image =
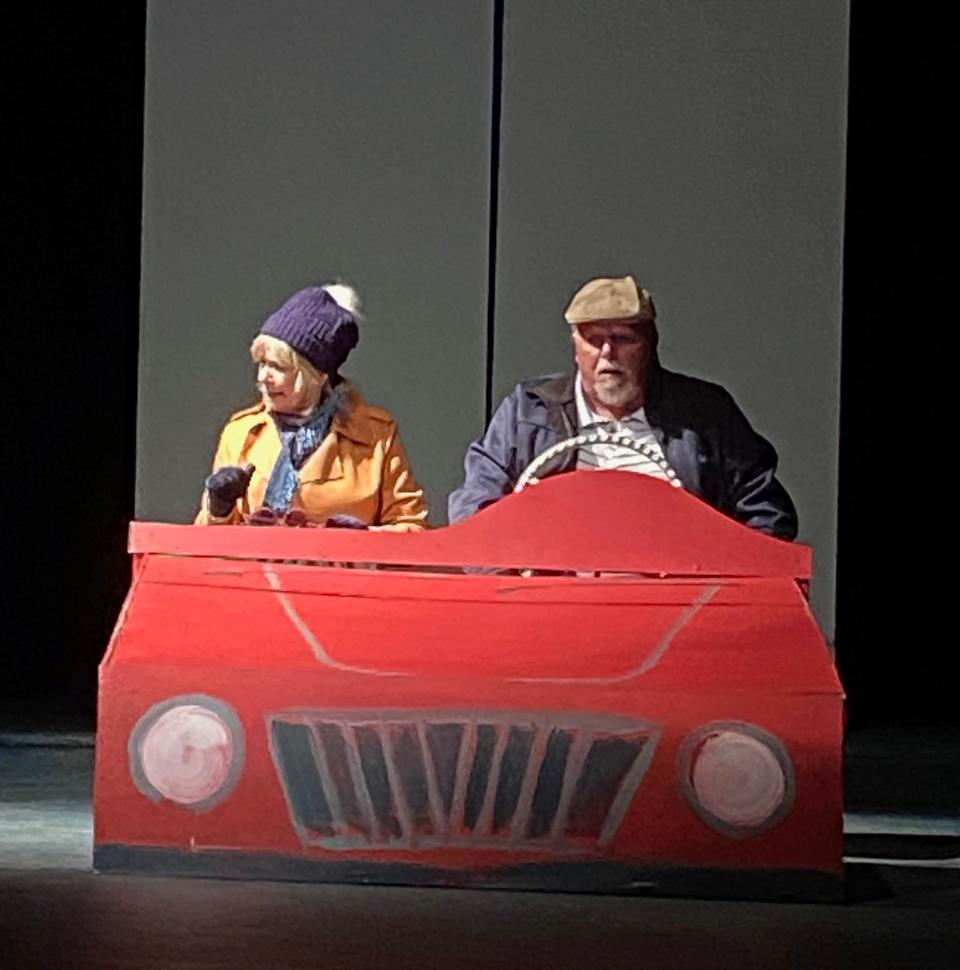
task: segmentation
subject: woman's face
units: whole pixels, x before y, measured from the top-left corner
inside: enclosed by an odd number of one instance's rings
[[[264,355],[257,364],[257,383],[264,405],[268,410],[281,414],[308,414],[318,402],[322,387],[307,387],[302,372],[291,364],[285,364],[268,351]]]

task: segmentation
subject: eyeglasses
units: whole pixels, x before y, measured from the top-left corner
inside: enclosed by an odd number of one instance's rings
[[[648,334],[640,328],[631,327],[616,331],[596,330],[589,330],[581,327],[575,331],[578,338],[596,349],[601,349],[605,344],[609,344],[613,347],[633,347],[638,346],[648,340]]]
[[[293,508],[281,515],[269,506],[263,505],[245,518],[246,524],[254,526],[272,526],[281,525],[289,527],[308,527],[312,524],[303,509]]]

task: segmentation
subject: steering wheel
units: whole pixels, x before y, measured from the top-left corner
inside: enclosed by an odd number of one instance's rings
[[[605,444],[626,448],[639,454],[656,464],[664,474],[669,484],[680,489],[682,484],[673,470],[662,455],[650,445],[642,442],[626,431],[611,432],[601,428],[592,431],[569,437],[546,449],[529,463],[520,476],[514,488],[514,493],[519,493],[528,485],[536,484],[541,480],[537,476],[544,465],[566,452],[588,445]]]

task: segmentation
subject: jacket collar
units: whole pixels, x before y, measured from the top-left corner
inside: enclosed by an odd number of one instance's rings
[[[341,396],[343,400],[330,426],[330,430],[338,436],[343,437],[362,445],[370,445],[374,443],[373,428],[369,421],[365,421],[360,413],[364,408],[364,402],[356,388],[346,382],[342,382],[331,392]],[[266,426],[274,424],[270,414],[262,403],[250,409],[249,413],[253,419],[251,423],[248,435],[258,435]]]
[[[364,402],[356,388],[346,382],[341,382],[331,393],[342,395],[343,402],[331,425],[331,430],[339,436],[345,437],[361,445],[372,445],[374,441],[373,427],[369,420],[364,420],[362,413],[364,409]]]
[[[575,404],[575,372],[570,372],[545,378],[531,388],[531,392],[549,406],[557,406],[564,407]]]
[[[527,386],[529,392],[542,404],[542,410],[537,407],[526,419],[535,424],[551,428],[560,440],[576,434],[577,422],[575,395],[575,373],[568,373],[551,376]],[[568,458],[576,455],[570,451]]]

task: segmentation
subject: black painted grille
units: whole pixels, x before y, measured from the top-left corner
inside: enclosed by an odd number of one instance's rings
[[[649,724],[588,716],[503,714],[481,715],[417,712],[374,714],[311,711],[279,714],[268,718],[271,750],[296,829],[304,843],[335,847],[477,846],[565,851],[603,847],[614,837],[652,757],[660,731]]]

